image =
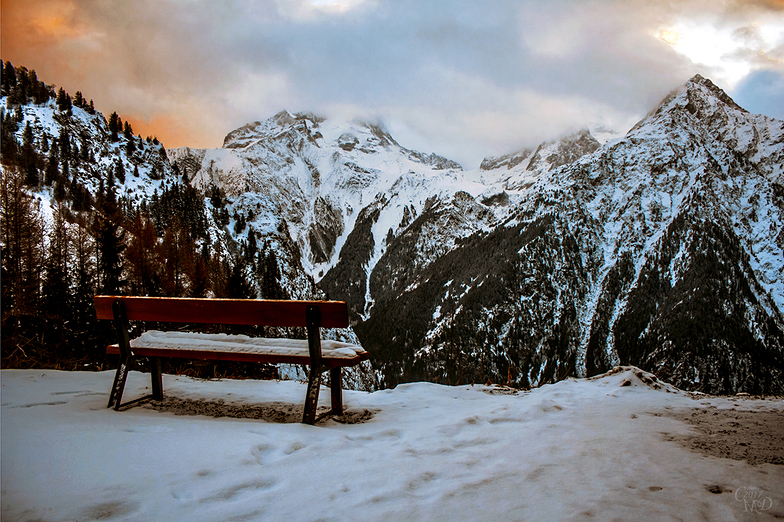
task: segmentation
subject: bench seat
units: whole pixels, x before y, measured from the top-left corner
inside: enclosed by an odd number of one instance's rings
[[[310,364],[308,339],[269,338],[259,338],[235,334],[211,334],[177,331],[164,331],[151,330],[130,341],[130,348],[134,355],[148,357],[167,357],[250,362],[264,362],[274,364]],[[332,340],[321,340],[322,365],[329,367],[349,367],[369,358],[369,354],[361,346]],[[118,343],[108,347],[107,354],[121,354]]]

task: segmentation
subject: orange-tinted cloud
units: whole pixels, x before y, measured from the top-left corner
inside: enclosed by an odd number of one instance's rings
[[[188,38],[177,38],[161,19],[161,13],[139,14],[134,20],[134,11],[145,12],[144,2],[116,3],[97,3],[87,0],[1,0],[0,48],[3,60],[35,70],[40,80],[64,88],[73,95],[79,89],[88,100],[93,99],[97,110],[108,116],[112,111],[131,122],[136,134],[156,136],[169,148],[182,145],[199,146],[219,146],[223,135],[230,130],[204,121],[203,114],[189,115],[194,103],[190,100],[188,106],[178,105],[177,101],[186,98],[184,84],[192,86],[201,72],[197,64],[204,60],[200,52],[187,57],[181,51],[188,46]],[[202,129],[213,129],[215,136]]]
[[[751,0],[750,4],[751,3],[756,4],[769,9],[774,10],[784,10],[784,0]]]
[[[218,147],[223,141],[216,141],[216,136],[210,135],[191,125],[183,117],[179,117],[173,114],[158,114],[149,119],[138,118],[133,115],[119,116],[130,124],[135,134],[146,138],[147,136],[156,137],[168,148],[187,146],[196,148],[203,147]]]
[[[32,61],[47,61],[50,50],[65,40],[81,38],[88,29],[74,17],[76,6],[72,0],[1,0],[0,7],[2,12],[1,25],[2,53],[5,60],[14,59],[22,65]]]

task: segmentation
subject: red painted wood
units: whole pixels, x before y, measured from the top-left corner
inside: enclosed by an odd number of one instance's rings
[[[317,305],[321,313],[321,328],[344,328],[349,326],[346,302],[339,301],[242,300],[232,299],[167,298],[157,297],[96,296],[94,300],[97,319],[113,319],[112,302],[116,299],[122,299],[125,304],[127,318],[131,320],[168,322],[297,327],[306,327],[305,311],[308,305]]]
[[[163,357],[193,359],[217,360],[279,364],[301,364],[310,365],[310,356],[281,355],[212,351],[145,348],[132,348],[132,352],[137,356],[152,357]],[[363,352],[352,358],[322,358],[322,365],[329,368],[354,366],[360,362],[369,359],[369,352]],[[115,344],[107,346],[107,354],[120,354],[119,346]]]

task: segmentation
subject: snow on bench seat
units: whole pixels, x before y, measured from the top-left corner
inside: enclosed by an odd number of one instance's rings
[[[306,363],[309,359],[308,341],[304,339],[272,338],[259,338],[236,334],[213,334],[173,331],[166,332],[155,330],[151,330],[130,341],[130,346],[133,352],[142,356],[158,356],[203,359],[217,359],[245,361],[258,361],[292,363]],[[325,364],[332,366],[350,365],[367,358],[367,353],[361,346],[332,340],[321,340],[322,358]],[[119,346],[113,344],[111,352],[119,353]]]

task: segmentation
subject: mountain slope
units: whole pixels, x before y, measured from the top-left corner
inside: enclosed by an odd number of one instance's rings
[[[375,265],[370,279],[385,282],[371,291],[377,305],[356,329],[363,343],[373,354],[385,385],[416,379],[435,379],[450,382],[490,379],[524,385],[548,382],[570,374],[593,375],[621,362],[654,371],[678,385],[713,392],[770,392],[783,390],[784,309],[784,214],[781,180],[783,122],[745,113],[709,81],[696,76],[624,137],[587,152],[573,162],[552,162],[555,168],[531,173],[528,162],[485,160],[484,182],[494,181],[510,194],[509,218],[488,230],[480,230],[433,261],[431,266],[406,277],[404,286],[388,275],[412,266],[409,249],[391,243],[387,252],[403,252]],[[460,236],[448,229],[418,241],[446,245]],[[396,289],[386,301],[384,287]]]

